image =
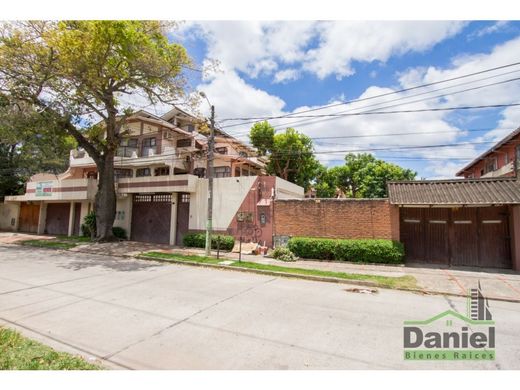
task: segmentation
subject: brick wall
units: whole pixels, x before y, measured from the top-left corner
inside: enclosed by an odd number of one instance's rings
[[[276,200],[274,208],[274,235],[319,237],[352,239],[365,238],[379,238],[399,240],[399,212],[397,207],[389,204],[388,199],[302,199],[292,200]]]

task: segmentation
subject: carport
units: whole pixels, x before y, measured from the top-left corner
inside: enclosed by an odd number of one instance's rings
[[[400,240],[405,246],[406,262],[435,264],[447,266],[464,266],[494,268],[513,268],[520,271],[520,183],[514,178],[493,178],[491,179],[474,179],[454,180],[390,182],[388,188],[390,203],[399,207]]]

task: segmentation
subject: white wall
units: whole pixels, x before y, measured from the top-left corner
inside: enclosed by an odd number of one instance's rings
[[[278,177],[277,176],[275,185],[276,189],[276,196],[275,194],[276,199],[288,199],[295,198],[299,199],[304,198],[304,191],[303,187],[301,187],[293,183],[287,181]]]
[[[16,231],[18,226],[18,221],[20,205],[19,203],[0,203],[0,230]],[[11,224],[13,218],[14,220],[14,225]]]
[[[251,188],[257,177],[255,176],[247,176],[243,177],[234,177],[214,179],[213,225],[213,229],[227,229],[231,222]],[[190,211],[189,230],[204,230],[206,226],[207,211],[208,179],[199,179],[196,188],[196,192],[191,194],[190,205]]]

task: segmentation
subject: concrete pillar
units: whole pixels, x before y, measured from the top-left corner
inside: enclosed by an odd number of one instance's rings
[[[69,216],[68,231],[68,235],[69,237],[73,235],[75,215],[75,204],[74,202],[70,202]]]
[[[172,245],[179,245],[182,243],[176,243],[177,218],[177,211],[178,193],[172,193],[171,208],[170,232],[170,239],[169,244]]]
[[[40,204],[38,225],[37,234],[44,234],[46,225],[47,204],[41,200]]]

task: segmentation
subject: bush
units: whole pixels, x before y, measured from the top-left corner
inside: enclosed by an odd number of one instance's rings
[[[183,245],[187,247],[205,248],[206,237],[205,233],[188,233],[183,238]],[[220,249],[230,251],[234,248],[234,237],[227,235],[212,235],[211,245],[212,249],[217,249],[217,242],[220,237]]]
[[[276,248],[275,248],[272,254],[274,258],[275,258],[282,261],[295,261],[296,259],[295,255],[287,248],[285,247],[278,247]]]
[[[94,211],[90,211],[84,218],[83,223],[81,226],[81,230],[83,235],[86,236],[90,236],[92,240],[96,235],[96,216]]]
[[[127,234],[125,229],[120,227],[114,227],[113,226],[112,231],[115,237],[126,240],[127,238]]]
[[[303,258],[329,260],[338,260],[367,263],[402,263],[404,256],[404,248],[402,244],[395,241],[383,239],[369,239],[347,240],[298,237],[289,239],[288,248],[296,255]]]

